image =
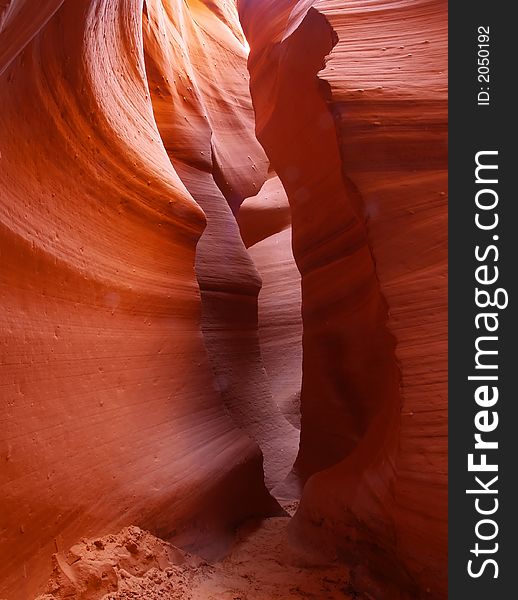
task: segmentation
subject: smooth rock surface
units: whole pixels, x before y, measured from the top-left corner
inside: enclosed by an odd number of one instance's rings
[[[229,415],[217,387],[201,330],[200,292],[194,269],[196,244],[206,225],[205,215],[171,164],[155,120],[145,65],[141,2],[128,0],[88,1],[65,2],[52,17],[50,7],[37,18],[31,3],[12,3],[1,35],[3,51],[17,42],[18,54],[2,63],[0,94],[0,242],[2,261],[0,281],[2,418],[0,441],[1,462],[0,563],[1,596],[28,599],[48,576],[51,554],[87,535],[101,535],[133,523],[190,547],[212,547],[215,552],[232,534],[232,527],[248,516],[280,511],[264,487],[260,450]]]
[[[446,361],[446,6],[444,2],[297,2],[289,0],[256,3],[244,0],[238,4],[251,51],[249,62],[258,136],[286,189],[292,212],[295,259],[301,271],[304,338],[301,447],[296,469],[307,481],[293,530],[300,540],[335,549],[351,560],[363,561],[382,577],[397,580],[410,596],[444,597],[446,586],[446,470],[447,466]]]
[[[46,590],[51,598],[189,598],[196,600],[247,598],[382,598],[386,600],[443,599],[446,593],[447,440],[446,383],[447,6],[445,0],[73,0],[0,0],[0,558],[0,598],[27,600]],[[302,494],[300,507],[291,522],[273,496],[291,502]],[[262,524],[235,531],[244,520],[266,517]],[[186,550],[205,556],[191,562]]]

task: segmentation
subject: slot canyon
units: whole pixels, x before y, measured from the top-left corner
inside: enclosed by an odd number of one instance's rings
[[[5,600],[169,600],[444,600],[447,590],[447,2],[439,0],[0,0],[0,599]]]

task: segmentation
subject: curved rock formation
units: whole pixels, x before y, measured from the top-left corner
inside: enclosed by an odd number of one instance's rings
[[[265,569],[285,559],[287,576],[267,591],[295,598],[319,590],[354,597],[358,590],[386,600],[446,597],[446,3],[439,0],[119,0],[0,0],[0,400],[0,597],[25,600],[41,593],[54,565],[49,594],[79,593],[90,600],[108,592],[122,598],[139,584],[151,598],[179,592],[206,599],[213,574],[220,594],[268,583]],[[313,548],[328,562],[337,557],[348,565],[305,570],[301,589],[290,583],[298,571],[284,534],[288,516],[266,522],[216,567],[205,565],[201,572],[179,572],[164,543],[135,528],[112,534],[132,524],[207,558],[222,556],[243,520],[282,514],[280,504],[300,497],[302,502],[288,529],[297,550]],[[128,535],[144,542],[128,573]],[[66,550],[81,547],[81,564],[72,567]],[[94,540],[114,545],[115,563]],[[256,562],[272,532],[272,554]]]
[[[251,52],[249,62],[257,134],[286,189],[292,213],[295,258],[301,272],[304,337],[301,446],[296,470],[307,482],[293,529],[300,540],[311,539],[363,563],[407,588],[412,598],[421,593],[443,598],[446,587],[446,175],[446,6],[442,1],[404,2],[272,1],[259,3],[243,0],[238,4]]]
[[[197,246],[196,271],[201,293],[203,310],[202,325],[205,341],[223,399],[238,426],[258,442],[263,452],[266,483],[270,489],[283,480],[291,468],[297,451],[298,434],[279,414],[263,367],[257,332],[257,298],[261,285],[261,279],[243,244],[234,215],[245,198],[255,194],[266,179],[268,161],[254,133],[254,116],[250,97],[245,48],[236,12],[225,14],[211,8],[211,3],[188,3],[178,0],[174,2],[148,2],[144,22],[144,43],[147,73],[156,121],[172,164],[188,190],[207,216],[207,227]]]
[[[300,392],[302,377],[302,332],[300,274],[294,261],[291,245],[291,222],[289,204],[283,187],[278,177],[272,174],[258,194],[245,200],[240,209],[239,216],[240,231],[250,255],[262,278],[262,286],[259,296],[259,334],[263,360],[270,383],[273,397],[287,420],[300,430]]]
[[[12,3],[4,23],[8,54],[2,67],[0,91],[1,285],[2,307],[2,409],[1,570],[2,594],[27,599],[48,576],[51,552],[69,546],[83,535],[101,535],[133,522],[165,537],[176,536],[185,545],[211,545],[229,533],[233,525],[250,515],[271,514],[278,509],[264,487],[259,449],[231,419],[217,391],[200,326],[200,294],[194,271],[195,246],[205,226],[205,216],[170,161],[155,121],[145,69],[141,2],[127,0],[65,2],[51,19],[51,5],[36,25],[31,3]],[[18,40],[18,53],[11,52],[11,40]]]

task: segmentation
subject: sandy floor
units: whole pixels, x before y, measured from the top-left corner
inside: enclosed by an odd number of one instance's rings
[[[240,531],[234,547],[229,556],[220,562],[209,564],[198,558],[184,553],[136,527],[126,528],[116,535],[94,540],[84,540],[69,551],[55,557],[55,568],[46,593],[37,600],[69,600],[73,598],[93,600],[306,600],[353,600],[360,597],[351,589],[346,568],[342,565],[323,566],[314,564],[290,546],[287,537],[288,517],[266,519],[259,523],[250,523]]]

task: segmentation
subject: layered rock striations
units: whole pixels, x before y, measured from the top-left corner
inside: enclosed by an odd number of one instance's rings
[[[302,331],[300,275],[295,263],[292,250],[291,221],[289,205],[285,191],[278,177],[272,172],[270,177],[256,196],[246,199],[239,211],[239,223],[241,234],[250,255],[261,276],[262,284],[259,296],[258,325],[263,361],[270,383],[273,397],[285,418],[300,430],[300,393],[302,378]],[[298,497],[298,492],[285,490],[289,498]]]
[[[381,288],[389,307],[388,327],[396,338],[396,357],[401,370],[401,415],[399,447],[395,460],[396,477],[392,491],[396,554],[419,585],[420,591],[442,597],[446,596],[447,534],[447,145],[447,30],[446,3],[440,0],[407,3],[385,2],[367,8],[356,2],[337,12],[338,3],[322,1],[316,5],[327,17],[340,38],[322,75],[330,83],[344,170],[360,191],[368,221],[368,230]],[[360,167],[358,157],[370,157]],[[344,69],[344,76],[336,78],[337,71]],[[364,68],[359,67],[359,58],[365,61]],[[345,63],[351,64],[352,68],[342,69]]]
[[[99,539],[132,524],[205,557],[221,556],[242,520],[281,513],[277,498],[288,501],[303,497],[290,526],[292,544],[347,563],[358,578],[350,590],[389,600],[446,597],[446,6],[442,0],[261,0],[43,0],[0,0],[0,392],[0,597],[25,600],[41,593],[54,565],[61,593],[86,585],[86,599],[105,589],[97,563],[98,547],[84,541],[89,560],[70,569],[61,559],[81,538]],[[131,585],[144,585],[147,594],[192,593],[188,585],[175,591],[164,565],[122,576],[117,562],[106,589],[131,594]],[[277,565],[286,552],[283,517],[252,534],[250,548],[264,548],[270,526],[282,541],[270,559]],[[243,589],[243,565],[239,553],[221,571],[227,589]],[[172,568],[179,585],[194,578],[209,593],[199,574]],[[323,567],[316,582],[305,571],[303,589],[317,589],[328,575]],[[266,581],[267,562],[257,562],[258,581]],[[281,589],[297,595],[297,588],[283,580]],[[234,564],[239,565],[239,586],[233,586]],[[254,561],[245,542],[246,565]],[[346,589],[337,578],[336,594]]]
[[[202,330],[221,395],[237,425],[259,443],[263,453],[266,484],[271,488],[282,481],[291,469],[298,445],[298,432],[283,418],[276,405],[263,364],[258,336],[258,294],[261,287],[261,278],[243,243],[235,216],[245,198],[255,195],[267,178],[268,160],[254,134],[254,116],[250,95],[244,40],[235,11],[225,14],[213,9],[209,3],[187,3],[179,0],[173,3],[148,2],[144,18],[144,44],[147,73],[156,121],[172,164],[185,185],[207,217],[207,226],[197,246],[196,271],[202,298]]]
[[[393,579],[413,597],[421,593],[443,598],[446,584],[446,156],[446,10],[443,2],[262,2],[240,1],[242,23],[251,47],[249,62],[257,134],[286,189],[291,208],[295,259],[302,275],[302,303],[304,324],[301,445],[295,471],[307,482],[293,529],[300,540],[312,539]]]
[[[27,599],[48,575],[51,554],[85,535],[99,535],[135,523],[167,538],[175,535],[185,545],[209,545],[227,535],[234,524],[250,515],[270,514],[278,509],[264,487],[259,448],[231,416],[223,403],[203,341],[200,293],[195,271],[195,249],[206,223],[206,216],[171,163],[155,119],[146,69],[140,1],[66,1],[52,17],[52,5],[35,25],[32,3],[10,3],[1,46],[9,51],[1,67],[0,168],[2,349],[1,520],[1,595]],[[258,278],[248,260],[244,275],[258,288]]]

